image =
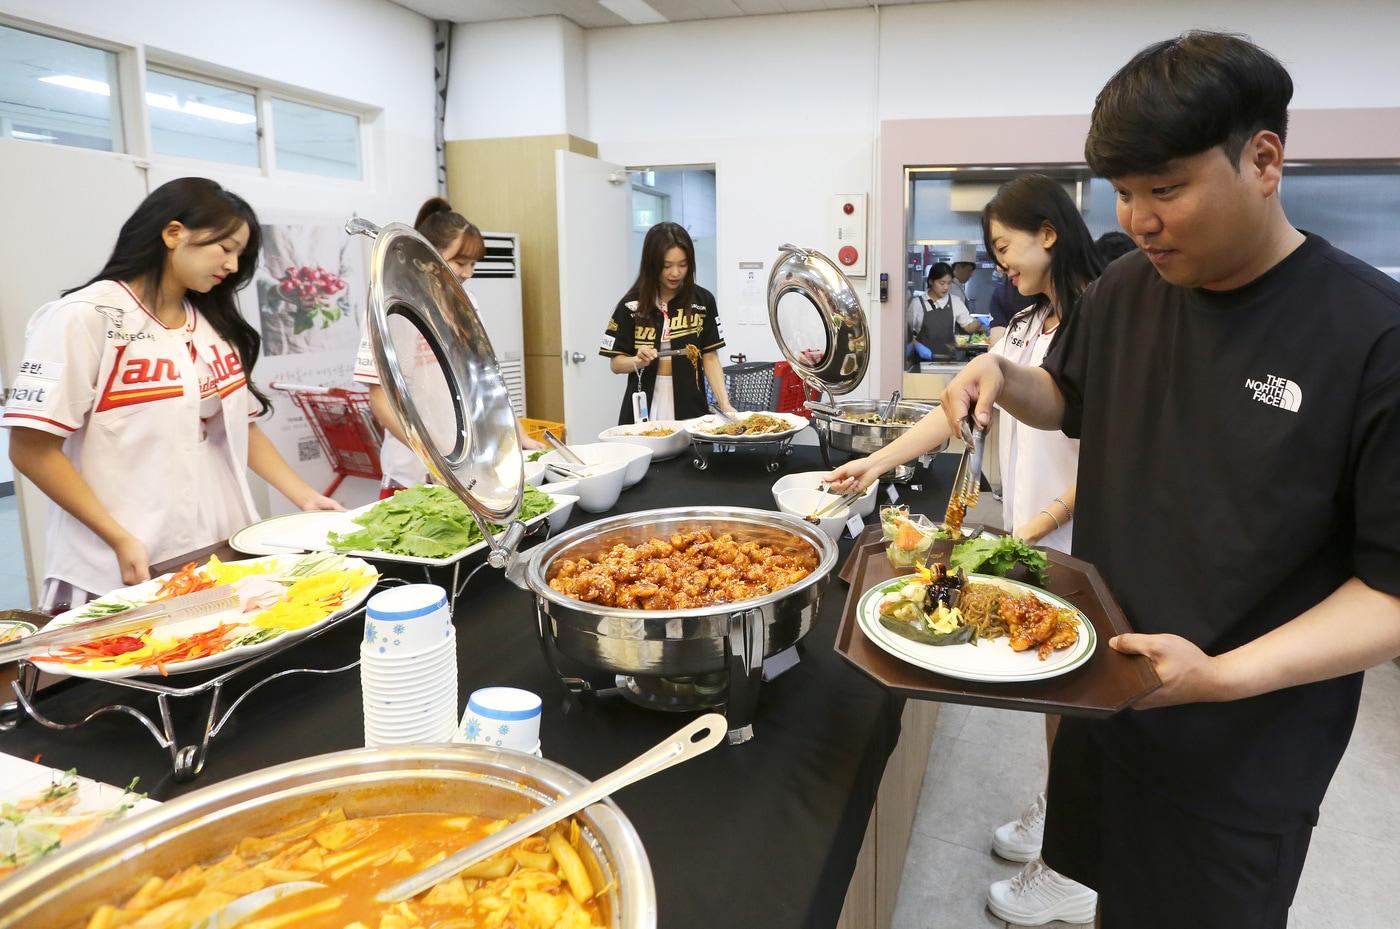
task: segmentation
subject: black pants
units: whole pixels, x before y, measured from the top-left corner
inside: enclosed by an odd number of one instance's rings
[[[1098,891],[1102,928],[1110,929],[1286,929],[1287,915],[1303,868],[1312,828],[1308,823],[1289,833],[1243,830],[1192,814],[1142,786],[1127,770],[1106,755],[1093,733],[1093,722],[1065,718],[1054,742],[1047,793],[1048,803],[1042,854],[1047,866]]]

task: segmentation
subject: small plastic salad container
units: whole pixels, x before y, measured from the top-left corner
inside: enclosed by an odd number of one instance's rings
[[[886,551],[889,562],[896,568],[907,567],[923,563],[935,541],[944,537],[942,530],[924,515],[910,515],[905,507],[883,507],[881,511],[882,535],[888,543]]]

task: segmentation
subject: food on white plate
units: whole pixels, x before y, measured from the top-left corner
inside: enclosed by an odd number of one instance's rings
[[[1079,632],[1076,614],[1030,593],[1016,595],[993,583],[969,582],[964,570],[935,563],[930,569],[917,565],[916,574],[888,585],[878,604],[879,621],[884,628],[912,641],[925,645],[946,646],[1004,639],[1014,652],[1036,650],[1039,659],[1045,661],[1053,651],[1070,647],[1078,641]]]
[[[167,577],[94,601],[82,610],[64,617],[79,621],[99,615],[115,615],[124,610],[225,584],[233,586],[240,596],[241,614],[196,632],[179,633],[167,628],[151,628],[61,648],[34,660],[39,663],[87,671],[110,671],[136,667],[166,673],[169,665],[206,658],[234,648],[261,643],[317,623],[339,610],[357,591],[378,581],[379,573],[361,561],[334,554],[317,553],[299,557],[274,556],[225,564],[214,555],[203,566],[193,561]],[[137,597],[131,590],[149,589],[149,596]]]
[[[650,429],[625,433],[627,435],[651,437],[667,437],[675,434],[676,429],[668,427],[659,427]]]
[[[702,430],[708,435],[732,436],[765,435],[787,432],[793,429],[793,424],[784,418],[768,413],[751,413],[733,422],[726,421],[712,428]]]
[[[15,801],[0,803],[0,880],[36,861],[90,835],[130,811],[145,796],[134,791],[136,780],[132,781],[117,800],[94,806],[80,797],[80,782],[75,770],[58,775],[52,784],[32,795]]]
[[[453,491],[438,485],[419,485],[399,492],[353,519],[362,529],[349,533],[330,533],[326,540],[339,552],[381,552],[423,558],[446,558],[484,540],[481,530],[465,504]],[[523,521],[550,511],[554,506],[554,498],[536,488],[526,486],[517,518]]]

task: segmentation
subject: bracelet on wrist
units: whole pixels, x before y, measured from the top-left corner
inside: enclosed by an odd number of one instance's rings
[[[1043,509],[1039,512],[1046,515],[1054,522],[1056,530],[1061,529],[1062,525],[1059,519],[1051,512],[1047,509]]]

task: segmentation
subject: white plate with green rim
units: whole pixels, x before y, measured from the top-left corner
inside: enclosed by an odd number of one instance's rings
[[[1045,680],[1071,672],[1088,661],[1097,646],[1097,636],[1093,625],[1082,612],[1061,597],[1025,583],[994,576],[975,574],[968,576],[968,582],[995,584],[1015,596],[1030,594],[1059,608],[1073,611],[1078,623],[1079,637],[1073,646],[1052,652],[1044,661],[1040,660],[1036,649],[1015,652],[1006,637],[958,645],[936,646],[915,642],[885,628],[879,621],[878,604],[883,595],[912,576],[906,575],[877,584],[862,595],[857,608],[857,620],[862,631],[871,642],[896,658],[924,669],[950,677],[980,683],[1015,683]]]

